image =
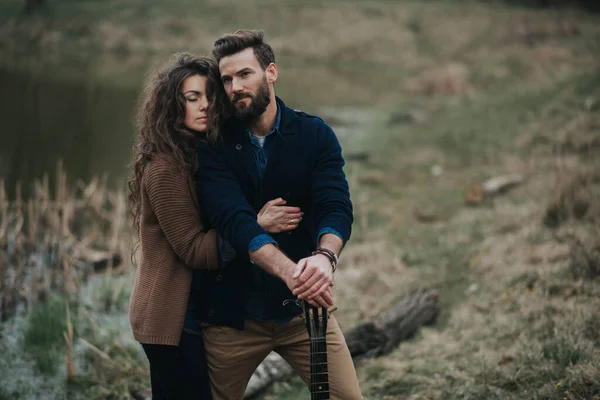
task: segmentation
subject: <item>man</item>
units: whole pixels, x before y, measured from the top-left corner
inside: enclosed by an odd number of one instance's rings
[[[310,383],[310,342],[297,300],[302,299],[314,305],[328,307],[333,306],[332,278],[339,254],[350,236],[353,218],[348,186],[343,170],[341,148],[333,131],[320,119],[289,108],[273,92],[279,74],[271,47],[263,41],[263,31],[241,30],[216,40],[212,55],[218,60],[222,84],[234,115],[224,126],[221,142],[214,149],[203,144],[198,147],[198,189],[200,200],[210,221],[225,240],[233,245],[237,255],[231,264],[216,271],[203,272],[198,318],[202,325],[214,399],[241,399],[248,381],[256,368],[269,352],[276,351],[298,372],[306,383]],[[327,336],[330,392],[333,399],[362,399],[351,357],[337,322],[332,316],[328,323]],[[291,227],[271,237],[256,222],[256,215],[267,199],[282,198],[287,204],[302,208],[304,217],[288,221]],[[268,205],[278,207],[282,201]]]

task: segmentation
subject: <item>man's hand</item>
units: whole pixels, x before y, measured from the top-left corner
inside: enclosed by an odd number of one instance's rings
[[[326,308],[333,306],[333,297],[330,289],[333,284],[333,275],[332,266],[328,258],[322,254],[318,254],[301,260],[297,264],[292,278],[295,282],[292,293],[300,299],[306,300],[309,304]]]
[[[259,225],[269,233],[278,233],[290,231],[296,229],[302,218],[302,214],[301,209],[297,207],[285,206],[286,201],[280,198],[269,201],[265,204],[259,212],[257,217]]]

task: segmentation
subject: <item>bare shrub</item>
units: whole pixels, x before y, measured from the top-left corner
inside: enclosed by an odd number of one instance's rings
[[[20,187],[17,187],[15,201],[9,201],[1,177],[0,185],[0,320],[5,321],[17,312],[19,306],[28,308],[58,289],[68,297],[79,294],[81,285],[100,263],[111,273],[116,261],[128,259],[129,227],[127,221],[125,197],[123,193],[113,193],[106,188],[106,179],[95,178],[88,184],[80,182],[74,187],[68,187],[65,173],[59,161],[57,169],[56,186],[52,191],[47,175],[34,184],[34,193],[30,199],[22,199]],[[108,254],[107,259],[98,261],[96,256],[91,258],[92,254]],[[98,252],[97,248],[104,248],[106,252]]]
[[[547,227],[556,227],[569,219],[574,218],[594,223],[600,221],[600,179],[600,172],[590,171],[585,171],[577,173],[569,179],[563,184],[558,187],[556,198],[548,205],[544,218],[544,222]]]

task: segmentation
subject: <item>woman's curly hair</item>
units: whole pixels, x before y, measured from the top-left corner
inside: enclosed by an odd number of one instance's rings
[[[136,116],[136,137],[133,149],[133,160],[131,164],[131,175],[128,182],[130,211],[133,218],[133,223],[139,237],[141,205],[141,183],[145,168],[154,157],[160,154],[167,155],[172,161],[172,167],[183,173],[187,177],[190,189],[193,193],[195,185],[193,177],[197,169],[195,146],[197,139],[213,143],[218,139],[221,120],[220,107],[215,103],[225,101],[214,93],[220,89],[218,66],[212,58],[196,56],[188,53],[177,53],[164,66],[151,72],[147,78],[140,96]],[[192,131],[184,125],[186,105],[181,89],[185,79],[193,75],[207,76],[206,92],[209,101],[208,116],[208,130],[204,133]]]

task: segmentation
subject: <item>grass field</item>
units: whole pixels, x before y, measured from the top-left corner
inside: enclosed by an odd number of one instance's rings
[[[282,79],[276,90],[288,101],[320,114],[337,130],[347,155],[361,151],[371,155],[367,162],[348,161],[347,170],[356,214],[353,238],[345,250],[336,277],[337,319],[345,330],[390,308],[414,287],[430,287],[439,290],[442,309],[437,325],[425,328],[389,355],[356,364],[365,399],[600,399],[600,244],[600,18],[574,10],[540,11],[475,2],[409,1],[254,1],[242,3],[224,0],[171,2],[154,0],[149,8],[143,1],[62,2],[28,17],[19,16],[20,2],[9,0],[0,5],[0,52],[4,65],[53,70],[59,66],[84,66],[76,73],[61,67],[64,75],[83,73],[116,85],[137,81],[148,64],[176,50],[209,49],[216,35],[241,27],[263,27],[278,56]],[[71,306],[76,336],[96,346],[100,353],[81,345],[75,348],[80,378],[67,388],[73,398],[128,398],[128,389],[148,386],[143,358],[129,336],[126,315],[128,276],[105,280],[87,299]],[[14,328],[25,335],[4,346],[11,357],[0,362],[0,371],[36,371],[33,383],[18,380],[0,398],[42,398],[54,376],[64,377],[64,303],[59,299]],[[494,176],[522,173],[525,183],[473,206],[465,205],[465,193],[477,193],[477,185]],[[262,399],[306,399],[307,392],[298,378],[275,384]],[[52,343],[41,333],[55,332]],[[56,354],[56,365],[48,361],[47,354]]]

